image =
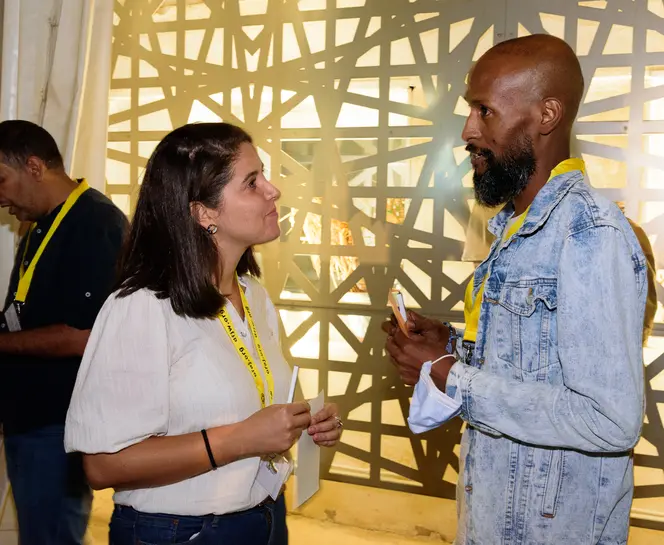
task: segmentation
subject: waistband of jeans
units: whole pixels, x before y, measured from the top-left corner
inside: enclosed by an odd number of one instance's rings
[[[239,516],[264,509],[266,507],[274,505],[284,497],[282,492],[275,501],[269,496],[264,500],[254,507],[245,510],[219,515],[212,514],[202,515],[183,515],[163,513],[150,513],[137,510],[130,506],[115,504],[114,512],[125,520],[136,521],[141,517],[152,517],[170,519],[178,519],[193,522],[212,523],[212,525],[221,520],[232,517]]]

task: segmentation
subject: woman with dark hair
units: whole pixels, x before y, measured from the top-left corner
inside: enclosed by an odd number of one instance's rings
[[[280,350],[277,312],[257,279],[260,273],[252,247],[278,238],[279,230],[276,202],[281,193],[264,177],[263,166],[249,135],[237,126],[221,123],[187,125],[172,132],[161,141],[149,159],[121,266],[118,290],[109,298],[94,325],[78,376],[67,418],[65,443],[68,451],[83,452],[86,473],[93,489],[115,488],[115,507],[110,526],[110,544],[283,545],[288,543],[283,493],[274,502],[266,489],[284,479],[290,466],[285,454],[305,429],[319,445],[334,446],[340,437],[341,424],[332,403],[313,416],[306,402],[287,403],[291,371]]]

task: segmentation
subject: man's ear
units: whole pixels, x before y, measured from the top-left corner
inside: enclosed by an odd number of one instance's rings
[[[564,107],[560,100],[556,98],[547,98],[542,101],[542,105],[540,127],[540,134],[545,136],[551,134],[561,123],[564,117]]]
[[[26,160],[25,167],[29,174],[37,181],[42,181],[44,177],[47,167],[43,160],[35,156],[31,156]]]
[[[216,224],[216,219],[218,215],[217,211],[206,207],[201,202],[192,202],[190,205],[190,211],[193,218],[202,228],[207,230],[210,225]]]

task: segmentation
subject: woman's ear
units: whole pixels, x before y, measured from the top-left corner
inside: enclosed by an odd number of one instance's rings
[[[199,202],[192,202],[190,205],[190,212],[193,218],[203,229],[207,230],[212,225],[216,224],[216,218],[218,214],[215,210],[209,209]]]

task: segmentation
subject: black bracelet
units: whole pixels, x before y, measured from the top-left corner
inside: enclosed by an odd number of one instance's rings
[[[206,430],[204,429],[200,431],[203,437],[206,449],[212,469],[216,470],[218,467],[213,455]]]

